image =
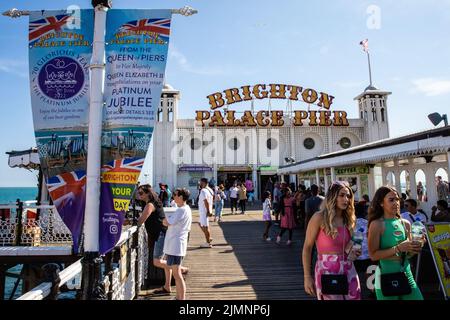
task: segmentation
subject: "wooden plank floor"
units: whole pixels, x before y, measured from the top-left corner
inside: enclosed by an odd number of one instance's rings
[[[192,300],[201,299],[215,300],[228,299],[272,299],[312,299],[303,291],[303,272],[301,264],[301,249],[303,242],[304,234],[303,230],[294,229],[293,243],[290,247],[286,245],[287,232],[283,237],[281,246],[274,243],[279,226],[272,226],[270,233],[273,242],[267,242],[262,239],[264,224],[261,211],[249,211],[244,215],[226,215],[230,209],[226,209],[221,223],[211,222],[210,226],[213,240],[214,248],[199,248],[200,244],[206,242],[198,224],[198,213],[194,211],[193,221],[188,250],[184,263],[190,270],[186,277],[187,289],[187,298]],[[153,297],[149,295],[139,297],[143,299],[171,299],[171,297]],[[175,292],[175,286],[171,289]]]

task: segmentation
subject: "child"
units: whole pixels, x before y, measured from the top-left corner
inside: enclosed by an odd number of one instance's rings
[[[271,211],[272,207],[271,202],[271,194],[268,190],[264,194],[264,196],[265,200],[263,204],[263,221],[265,221],[265,231],[263,235],[263,238],[267,241],[271,241],[271,239],[269,236],[269,230],[272,224],[271,219]]]

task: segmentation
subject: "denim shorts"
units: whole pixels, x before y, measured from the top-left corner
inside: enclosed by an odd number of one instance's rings
[[[183,261],[183,256],[181,256],[167,255],[167,264],[168,266],[177,265],[181,265],[182,259]]]
[[[158,239],[155,243],[154,245],[153,254],[153,258],[156,259],[162,259],[164,255],[164,251],[163,253],[164,246],[165,234],[164,232],[160,232]]]

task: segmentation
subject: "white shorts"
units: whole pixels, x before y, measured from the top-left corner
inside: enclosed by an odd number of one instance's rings
[[[201,227],[205,227],[209,226],[209,220],[206,214],[199,214],[199,222]]]

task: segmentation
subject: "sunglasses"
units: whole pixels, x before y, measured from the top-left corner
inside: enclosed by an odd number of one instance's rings
[[[138,194],[140,195],[144,195],[146,193],[142,191],[139,191]]]

